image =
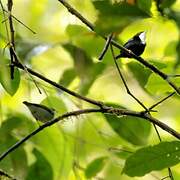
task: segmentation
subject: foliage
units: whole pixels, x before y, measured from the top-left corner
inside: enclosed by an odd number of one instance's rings
[[[179,162],[180,152],[179,147],[180,149],[180,142],[178,141],[173,141],[171,142],[162,142],[157,145],[143,148],[137,151],[129,157],[128,158],[124,167],[123,172],[130,176],[142,176],[148,173],[153,170],[157,170],[165,168],[167,168],[176,164]],[[153,163],[153,167],[152,165]]]
[[[0,26],[0,148],[0,154],[4,153],[7,149],[40,126],[33,118],[22,102],[26,101],[42,104],[51,108],[55,109],[55,117],[77,109],[94,108],[95,106],[85,102],[57,88],[56,84],[60,85],[85,97],[104,102],[107,106],[143,113],[144,109],[127,93],[123,83],[119,77],[117,70],[114,64],[110,48],[107,51],[102,62],[97,60],[103,49],[105,41],[102,37],[114,33],[113,39],[121,45],[138,32],[147,30],[147,45],[142,57],[161,71],[169,75],[168,80],[180,87],[180,78],[175,76],[180,74],[180,0],[172,0],[157,1],[153,0],[129,0],[125,2],[121,0],[88,0],[80,2],[75,0],[66,1],[84,17],[94,25],[92,31],[58,1],[43,0],[35,1],[14,1],[12,15],[36,32],[35,35],[13,17],[13,24],[15,31],[15,51],[23,64],[51,80],[57,83],[53,86],[22,69],[15,67],[13,81],[10,76],[10,68],[11,58],[9,52],[11,32],[7,37],[5,25],[9,26],[8,13],[0,13],[0,21],[4,21]],[[180,146],[179,141],[175,141],[173,136],[157,128],[163,142],[160,142],[153,124],[142,118],[133,116],[95,113],[69,117],[41,131],[12,152],[0,162],[0,173],[5,172],[11,177],[24,180],[37,179],[55,180],[100,178],[105,179],[136,179],[137,175],[145,179],[151,179],[154,174],[160,178],[168,176],[167,168],[171,168],[174,179],[180,179]],[[117,61],[126,82],[132,94],[137,98],[147,107],[150,107],[175,91],[168,83],[151,70],[133,58],[129,59],[123,58]],[[179,132],[180,126],[179,95],[174,93],[170,98],[156,106],[151,115]],[[7,1],[0,1],[6,10]],[[113,48],[116,56],[119,52],[119,48]],[[41,95],[36,87],[40,87]]]

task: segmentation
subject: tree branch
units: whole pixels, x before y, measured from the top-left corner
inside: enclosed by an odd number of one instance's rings
[[[11,17],[15,19],[15,20],[26,28],[34,34],[36,34],[36,32],[29,27],[17,18],[13,15],[11,13]],[[3,7],[3,11],[7,13],[10,13],[5,9]],[[2,20],[2,23],[6,21],[5,19],[3,22]]]
[[[8,154],[12,152],[29,139],[34,136],[41,131],[46,128],[66,118],[73,116],[77,116],[83,114],[87,114],[97,112],[95,113],[99,112],[104,114],[105,113],[111,114],[119,116],[122,115],[127,115],[142,118],[142,119],[150,121],[150,122],[155,124],[167,132],[175,137],[180,140],[180,133],[177,132],[173,129],[162,122],[154,118],[150,115],[146,113],[142,112],[131,111],[129,110],[117,108],[107,107],[109,106],[105,106],[99,109],[88,109],[78,110],[70,112],[68,112],[52,120],[47,122],[29,134],[20,140],[9,148],[8,150],[1,154],[0,159],[1,162]]]
[[[170,85],[180,96],[180,87],[177,87],[168,77],[168,75],[161,71],[153,65],[150,63],[146,61],[142,58],[138,56],[137,56],[131,51],[130,51],[117,43],[117,42],[113,40],[112,39],[111,44],[119,49],[120,49],[130,56],[132,57],[149,69],[158,75]],[[86,19],[77,11],[68,3],[64,0],[57,0],[66,7],[70,13],[74,15],[80,20],[88,27],[93,31],[95,32],[95,29],[92,23],[91,23]],[[107,37],[101,35],[101,37],[107,40]]]
[[[23,70],[27,69],[26,70],[32,75],[35,76],[40,79],[49,84],[67,93],[75,97],[85,101],[94,105],[101,107],[103,106],[103,103],[99,101],[94,100],[86,97],[82,96],[79,94],[66,88],[59,84],[49,79],[42,75],[37,72],[36,72],[31,69],[27,67],[26,67],[20,63],[14,62],[14,66],[15,66]]]
[[[171,128],[170,128],[165,124],[159,121],[154,118],[149,114],[145,111],[139,113],[134,111],[129,111],[123,110],[115,109],[114,111],[107,111],[107,108],[110,109],[108,108],[113,109],[111,108],[107,106],[102,102],[98,101],[82,96],[77,93],[66,88],[61,85],[57,84],[56,82],[52,81],[51,80],[36,72],[29,68],[23,66],[20,62],[21,61],[15,61],[13,65],[23,70],[26,68],[26,69],[30,74],[35,76],[49,84],[50,84],[55,87],[75,97],[83,100],[94,105],[96,105],[100,107],[102,111],[98,111],[101,112],[105,112],[102,110],[106,110],[107,113],[115,113],[116,115],[127,115],[134,116],[146,119],[151,122],[157,125],[177,138],[180,139],[180,134]],[[17,56],[14,57],[17,58]],[[119,114],[118,113],[119,111]]]
[[[162,99],[156,103],[152,105],[149,109],[150,110],[154,109],[154,108],[160,104],[174,95],[175,95],[175,92],[172,92],[172,93]]]
[[[111,52],[112,54],[113,60],[118,71],[118,73],[125,87],[127,94],[129,94],[134,100],[135,98],[135,101],[139,104],[147,111],[148,111],[148,110],[144,104],[137,98],[133,95],[128,87],[127,83],[126,82],[120,69],[116,60],[114,52],[113,47],[114,46],[110,45]]]
[[[102,110],[104,110],[108,113],[114,113],[117,115],[127,115],[134,116],[146,119],[151,122],[157,125],[177,138],[180,139],[180,134],[174,130],[170,128],[165,124],[157,120],[147,113],[147,111],[138,112],[126,110],[120,110],[119,112],[119,109],[115,109],[112,111],[107,111],[107,109],[110,110],[110,109],[112,110],[114,108],[111,108],[107,106],[102,102],[98,101],[82,96],[77,93],[66,88],[61,85],[57,84],[56,82],[52,81],[38,73],[29,68],[26,67],[26,70],[31,74],[35,76],[49,84],[50,84],[55,87],[75,97],[83,100],[94,105],[96,105],[100,107],[102,111],[98,111],[101,112],[105,112]],[[24,66],[23,66],[19,63],[15,62],[15,66],[25,71]]]
[[[98,58],[100,60],[101,60],[105,57],[104,56],[106,53],[108,49],[110,44],[113,37],[113,33],[111,33],[107,38],[106,42],[102,51]]]

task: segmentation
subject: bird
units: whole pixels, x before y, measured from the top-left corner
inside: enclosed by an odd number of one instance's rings
[[[135,35],[124,44],[123,47],[133,52],[136,56],[140,56],[144,51],[146,46],[146,33],[147,32],[144,31],[140,32]],[[123,57],[132,58],[131,56],[124,51],[120,50],[120,53],[117,57],[116,55],[116,59],[122,58]]]
[[[32,103],[25,101],[23,101],[23,105],[24,103],[28,108],[33,116],[36,120],[41,122],[44,123],[48,121],[53,119],[54,118],[55,110],[52,108],[50,108],[44,105]]]

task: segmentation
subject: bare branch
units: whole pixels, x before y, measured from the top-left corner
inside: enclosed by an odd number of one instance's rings
[[[17,18],[15,16],[11,14],[12,18],[13,18],[22,25],[34,34],[36,34],[36,32],[29,27]],[[8,11],[4,9],[2,10],[7,13],[8,13]],[[2,23],[3,23],[7,20],[5,18],[5,21],[4,19]]]
[[[156,103],[149,108],[149,110],[152,110],[153,109],[160,104],[174,95],[175,95],[175,92],[172,93],[165,97],[161,100]]]
[[[55,87],[75,97],[85,101],[94,105],[101,107],[103,106],[102,102],[93,100],[93,99],[88,98],[80,95],[81,94],[75,93],[76,92],[70,90],[55,82],[50,80],[50,79],[47,78],[37,72],[36,72],[31,69],[27,67],[23,68],[25,67],[20,63],[16,63],[15,61],[14,67],[15,66],[23,70],[25,70],[25,69],[32,75],[37,77],[47,83],[50,84]]]
[[[130,116],[142,118],[142,119],[150,121],[150,122],[155,124],[178,139],[180,139],[180,133],[177,132],[173,129],[167,125],[154,118],[150,115],[146,113],[142,112],[130,111],[130,110],[115,108],[105,106],[99,109],[86,109],[69,112],[66,113],[52,120],[47,122],[29,134],[20,140],[9,148],[8,150],[1,154],[0,159],[1,162],[6,156],[12,152],[29,139],[44,129],[66,118],[73,116],[77,116],[81,114],[95,113],[99,112],[104,114],[105,113],[116,115],[118,116],[123,115],[128,115]]]
[[[142,58],[138,56],[137,56],[131,51],[130,51],[117,43],[116,41],[112,40],[111,43],[114,46],[123,51],[131,57],[132,57],[142,64],[146,67],[148,68],[158,75],[170,85],[180,96],[180,87],[177,87],[168,77],[168,75],[161,71],[153,65],[146,61]],[[88,27],[93,31],[95,31],[95,29],[92,23],[91,23],[87,20],[77,11],[68,3],[64,0],[57,0],[66,7],[70,13],[74,15],[80,20]],[[106,40],[108,38],[102,35],[103,36],[100,36]]]
[[[111,49],[111,51],[113,58],[115,64],[118,71],[119,75],[122,80],[127,92],[132,98],[136,100],[136,102],[138,102],[147,112],[148,110],[144,104],[137,98],[133,95],[129,89],[127,84],[123,76],[123,74],[122,74],[117,62],[115,56],[114,51],[112,45],[110,45]]]
[[[113,33],[109,35],[107,39],[104,47],[98,59],[101,60],[102,60],[104,56],[107,51],[113,37]]]

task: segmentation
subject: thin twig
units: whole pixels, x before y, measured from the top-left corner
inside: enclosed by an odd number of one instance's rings
[[[8,0],[8,4],[7,4],[9,16],[8,17],[9,21],[9,25],[11,38],[10,39],[10,43],[15,50],[15,40],[14,36],[15,32],[13,24],[13,22],[12,18],[11,13],[13,6],[13,0]]]
[[[171,168],[168,168],[168,170],[169,176],[171,180],[174,180],[173,174],[172,173]]]
[[[29,27],[17,18],[13,15],[11,13],[12,18],[13,18],[22,25],[34,34],[36,34],[36,32]],[[4,9],[2,10],[7,13],[8,13],[8,11]],[[1,22],[3,23],[7,20],[6,19]]]
[[[13,22],[12,18],[11,13],[13,6],[13,0],[8,0],[8,3],[7,4],[9,16],[8,17],[9,23],[10,35],[10,39],[9,44],[10,44],[9,48],[10,60],[11,60],[10,67],[10,76],[13,81],[14,78],[14,64],[13,66],[14,61],[13,52],[13,48],[15,51],[15,40],[14,36],[15,32],[14,29]]]
[[[145,110],[147,112],[150,114],[150,110],[153,110],[151,109],[147,109],[145,105],[137,98],[133,95],[129,89],[125,80],[121,72],[117,62],[116,59],[114,52],[113,47],[114,46],[110,45],[113,58],[115,64],[119,74],[122,80],[128,94],[136,100]],[[161,143],[161,140],[160,133],[159,133],[157,128],[155,124],[153,122],[153,126],[160,141]]]
[[[7,179],[12,180],[17,180],[5,172],[1,170],[0,171],[0,179]],[[5,178],[5,177],[6,177],[7,178]]]
[[[9,44],[10,41],[9,33],[8,29],[7,22],[5,22],[5,27],[8,41]],[[4,7],[1,0],[0,1],[0,5],[2,10],[3,16],[3,18],[6,18],[5,14],[3,10],[4,10]]]
[[[128,95],[129,94],[133,99],[137,100],[135,101],[138,102],[148,113],[148,110],[144,104],[137,98],[133,95],[129,89],[127,84],[123,76],[123,74],[122,74],[117,62],[115,56],[114,51],[112,45],[110,45],[112,55],[113,59],[114,62],[118,71],[118,73],[126,89]]]
[[[83,23],[87,25],[87,27],[89,27],[92,31],[96,30],[94,28],[94,25],[90,22],[85,19],[78,11],[75,11],[77,10],[73,8],[70,4],[65,1],[67,0],[57,0],[64,5],[70,13],[76,16],[76,18],[77,16],[79,20],[83,22]]]
[[[107,51],[113,37],[113,33],[109,35],[107,39],[103,49],[98,59],[101,60],[103,59],[105,54]]]
[[[50,79],[47,78],[37,72],[36,72],[31,69],[27,67],[25,67],[30,74],[37,77],[47,83],[50,84],[55,87],[75,97],[85,101],[87,102],[95,105],[101,107],[103,106],[102,102],[98,101],[96,101],[92,99],[82,96],[77,93],[74,93],[76,92],[70,90],[55,82],[50,80]],[[14,65],[19,68],[23,70],[25,70],[24,67],[25,66],[21,66],[23,65],[19,63],[15,63]]]
[[[168,75],[168,77],[173,78],[179,78],[180,76],[180,74],[176,74],[174,75]]]
[[[110,147],[109,146],[108,151],[117,152],[125,152],[131,154],[134,152],[120,148],[112,147]]]
[[[42,94],[41,90],[38,85],[36,81],[33,77],[27,70],[25,66],[21,63],[20,63],[21,61],[17,54],[16,53],[16,52],[13,48],[12,50],[13,52],[12,53],[14,58],[18,64],[19,64],[19,63],[23,66],[25,71],[28,75],[35,85],[39,93]],[[14,64],[13,65],[14,67]]]
[[[175,93],[174,91],[173,93],[172,93],[165,97],[161,100],[151,106],[149,109],[150,110],[154,109],[154,108],[166,100],[176,94]]]
[[[165,177],[160,180],[164,180],[170,177],[168,176]]]
[[[19,57],[18,59],[17,56],[15,49],[15,46],[14,31],[15,33],[12,19],[11,10],[12,12],[13,2],[12,0],[8,0],[8,5],[7,3],[8,9],[7,13],[9,13],[8,20],[9,18],[9,26],[10,32],[10,36],[9,38],[9,33],[8,28],[6,22],[5,23],[6,30],[8,41],[10,57],[11,62],[10,65],[10,73],[11,79],[14,79],[14,62],[18,63],[16,64],[20,63]],[[24,68],[26,72],[27,72],[29,76],[33,81],[40,94],[41,94],[41,91],[36,82],[31,75],[30,75],[26,69],[27,68]],[[3,6],[2,2],[0,0],[0,4],[3,11],[3,16],[5,17],[4,11],[6,11]]]

